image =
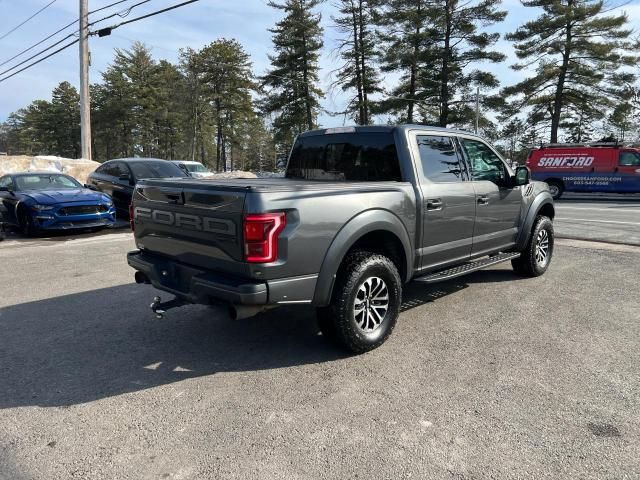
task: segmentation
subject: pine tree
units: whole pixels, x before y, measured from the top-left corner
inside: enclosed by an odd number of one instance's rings
[[[565,114],[562,119],[560,126],[565,133],[565,141],[569,143],[580,143],[592,141],[594,137],[594,124],[599,117],[601,117],[601,113],[590,105],[584,103],[580,104],[579,103],[567,105]]]
[[[624,101],[616,105],[612,112],[607,119],[609,130],[619,141],[623,142],[633,135],[633,131],[635,123],[634,114],[634,108],[631,102]]]
[[[355,95],[350,99],[344,112],[355,120],[356,124],[367,125],[372,123],[371,106],[371,95],[381,91],[379,75],[374,62],[378,54],[375,47],[375,36],[371,28],[377,13],[376,8],[381,0],[340,0],[338,5],[340,16],[333,19],[338,31],[343,34],[338,50],[344,63],[337,71],[337,78],[335,84],[341,86],[343,91],[355,91]]]
[[[249,56],[236,40],[220,39],[198,51],[196,62],[199,73],[203,94],[210,106],[216,127],[216,170],[227,170],[227,160],[230,160],[230,168],[234,169],[233,151],[242,141],[241,136],[238,132],[239,125],[251,121],[255,116],[252,100],[251,93],[256,87],[253,78]]]
[[[499,40],[499,34],[479,30],[504,19],[507,13],[496,8],[497,2],[490,0],[463,2],[456,0],[388,0],[381,17],[385,32],[382,37],[385,44],[384,71],[401,72],[401,82],[391,93],[390,99],[385,102],[388,111],[396,112],[405,100],[406,116],[400,120],[414,122],[415,103],[427,107],[421,111],[429,114],[422,119],[426,123],[435,123],[441,126],[464,123],[473,116],[473,87],[494,88],[499,82],[492,73],[472,67],[481,62],[500,62],[505,58],[504,54],[490,49]]]
[[[59,84],[52,92],[52,100],[49,108],[48,121],[55,146],[55,153],[60,156],[71,158],[78,158],[80,155],[80,110],[79,106],[80,98],[77,89],[66,81]]]
[[[637,60],[636,56],[629,53],[635,48],[630,40],[631,30],[625,28],[627,21],[626,15],[604,15],[607,11],[603,0],[521,0],[524,6],[543,9],[543,13],[536,19],[526,23],[505,38],[515,42],[516,55],[523,62],[513,65],[514,70],[523,70],[535,65],[535,73],[517,84],[504,89],[503,95],[514,98],[515,110],[530,106],[533,112],[531,119],[549,127],[551,142],[557,142],[562,117],[567,108],[573,105],[588,104],[601,110],[610,105],[611,99],[621,94],[620,84],[633,82],[633,75],[620,70],[627,66],[634,66]]]
[[[399,123],[414,123],[416,118],[416,106],[424,106],[430,94],[425,83],[426,77],[425,72],[434,67],[431,51],[431,39],[429,33],[429,0],[386,0],[378,21],[382,28],[380,35],[384,53],[381,59],[381,71],[399,74],[398,83],[379,104],[379,112],[395,115]],[[431,114],[432,108],[422,109],[423,114]],[[430,122],[426,118],[425,124]]]
[[[261,81],[268,92],[261,104],[263,111],[268,114],[274,114],[273,126],[277,143],[284,149],[291,145],[295,136],[304,131],[317,127],[317,117],[320,110],[319,98],[324,94],[318,86],[319,57],[322,46],[322,29],[320,25],[321,15],[313,11],[322,0],[284,0],[280,2],[270,1],[269,6],[284,11],[284,18],[271,30],[275,53],[269,56],[271,68]]]

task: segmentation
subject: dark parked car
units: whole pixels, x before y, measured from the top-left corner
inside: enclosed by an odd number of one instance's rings
[[[0,177],[0,219],[5,225],[19,228],[25,235],[33,235],[42,230],[62,230],[88,228],[98,228],[110,226],[115,222],[115,210],[111,198],[107,195],[84,188],[78,181],[68,175],[44,172],[45,173],[28,173],[10,174]]]
[[[112,197],[119,218],[128,218],[128,211],[132,196],[134,187],[137,181],[148,178],[166,178],[185,177],[189,176],[186,172],[170,161],[150,158],[125,158],[110,160],[104,163],[88,176],[88,187],[107,194]]]
[[[183,303],[228,303],[235,318],[245,317],[282,304],[317,306],[320,331],[356,353],[378,347],[393,330],[401,307],[403,285],[411,280],[427,284],[443,281],[508,260],[518,274],[534,277],[544,274],[551,262],[554,243],[553,229],[554,205],[546,183],[529,181],[529,168],[520,166],[514,172],[483,138],[465,132],[414,125],[398,126],[339,128],[313,131],[298,136],[290,155],[285,178],[213,180],[209,179],[143,180],[136,187],[133,203],[135,237],[138,249],[128,255],[128,263],[137,270],[135,279],[175,295],[175,299],[163,303],[158,296],[152,305],[156,315]]]

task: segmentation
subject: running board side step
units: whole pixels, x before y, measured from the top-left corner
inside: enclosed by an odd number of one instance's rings
[[[475,261],[465,263],[448,269],[442,270],[416,278],[412,281],[424,283],[434,283],[451,279],[500,263],[516,258],[520,256],[520,252],[509,252],[507,253],[502,253],[488,257]]]

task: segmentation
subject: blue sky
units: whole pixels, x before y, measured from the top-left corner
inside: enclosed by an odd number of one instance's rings
[[[267,6],[267,0],[201,0],[191,5],[119,28],[111,36],[100,38],[92,37],[90,45],[92,62],[90,74],[92,82],[100,81],[101,75],[111,60],[114,48],[127,48],[134,39],[148,44],[157,59],[162,58],[175,62],[180,48],[188,46],[197,49],[221,37],[237,39],[252,57],[255,72],[262,75],[268,67],[268,54],[271,49],[270,33],[266,30],[276,22],[281,13]],[[12,112],[36,99],[49,99],[51,90],[60,82],[66,80],[78,86],[78,50],[75,46],[0,84],[0,122]],[[54,4],[15,32],[0,41],[0,63],[76,18],[78,13],[78,0],[57,0]],[[339,64],[334,51],[339,34],[331,26],[331,16],[335,14],[334,1],[328,0],[321,8],[325,30],[325,48],[321,63],[321,79],[326,89],[333,79],[331,73]],[[51,0],[0,0],[0,35],[19,23]],[[505,22],[490,29],[502,33],[514,30],[517,26],[537,15],[533,9],[522,7],[519,0],[505,0],[501,6],[509,12]],[[525,73],[512,71],[509,66],[514,60],[513,50],[509,42],[501,40],[496,48],[508,55],[508,61],[500,65],[488,66],[505,85],[520,79]],[[131,12],[129,19],[180,2],[180,0],[153,0]],[[344,106],[344,96],[340,91],[328,92],[322,106],[327,110],[336,112]],[[640,32],[640,0],[636,0],[620,8],[628,13],[633,28]],[[334,126],[343,124],[343,118],[324,115],[319,119],[323,126]],[[89,10],[95,10],[115,0],[89,0]],[[116,8],[93,15],[94,20],[121,7]],[[100,25],[107,26],[118,21],[117,17]],[[14,63],[0,67],[0,72]],[[132,0],[123,6],[136,2]]]

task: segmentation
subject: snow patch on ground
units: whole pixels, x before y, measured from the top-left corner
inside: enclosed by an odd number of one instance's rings
[[[48,172],[65,173],[75,178],[82,183],[87,183],[88,175],[94,171],[101,163],[84,159],[71,159],[62,157],[45,155],[39,156],[22,156],[0,156],[0,176],[10,173],[31,172]],[[210,178],[230,179],[235,178],[278,178],[284,176],[284,172],[260,172],[256,173],[245,171],[238,170],[234,171],[222,172],[214,173]]]
[[[0,176],[9,173],[32,172],[47,172],[64,173],[73,177],[82,183],[86,183],[88,175],[96,169],[101,163],[84,159],[72,159],[54,156],[22,156],[0,156]]]

